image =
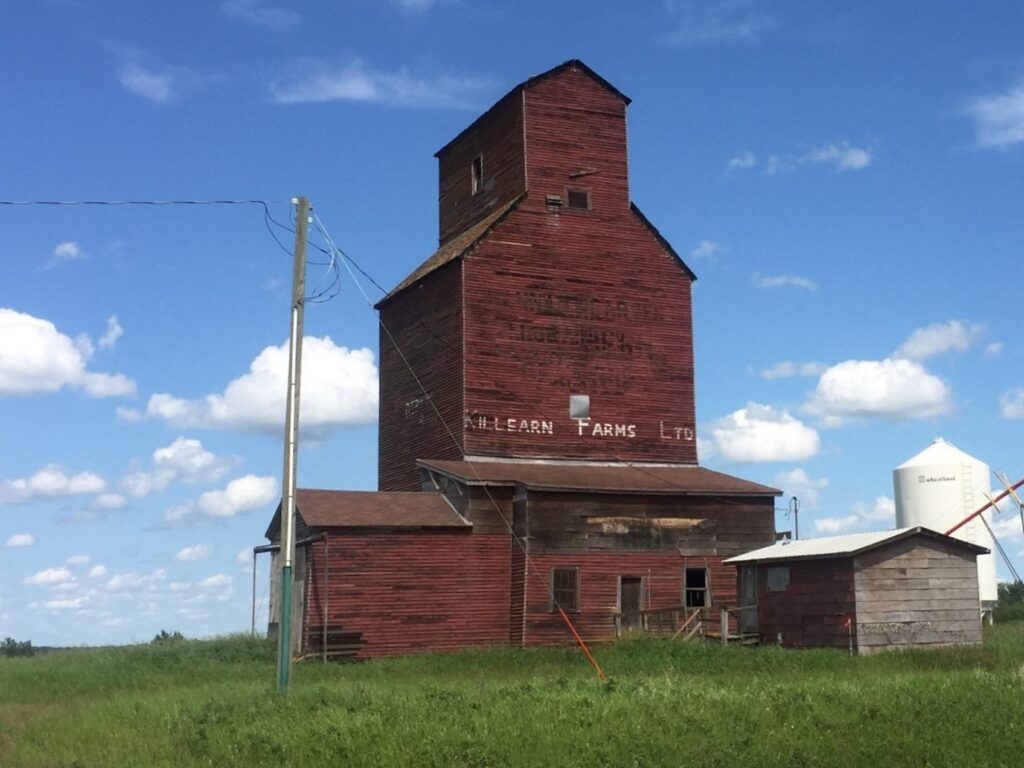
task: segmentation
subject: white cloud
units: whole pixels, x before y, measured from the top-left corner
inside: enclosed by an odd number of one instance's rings
[[[195,510],[195,505],[193,501],[189,500],[181,504],[171,507],[164,511],[163,516],[164,523],[181,524],[189,520],[194,516]]]
[[[160,569],[149,574],[133,572],[118,574],[111,577],[104,587],[111,592],[122,592],[143,587],[150,587],[166,579],[166,572]]]
[[[120,325],[116,316],[112,316],[107,319],[107,329],[103,336],[98,341],[98,347],[101,349],[112,349],[115,345],[117,341],[124,333],[123,327]]]
[[[53,323],[7,308],[0,308],[0,395],[16,395],[58,391],[64,387],[80,389],[92,397],[135,396],[136,384],[122,374],[95,373],[87,370],[86,365],[92,354],[92,345],[87,336],[80,336],[77,343],[58,331]]]
[[[985,357],[989,359],[994,359],[1000,356],[1003,350],[1004,345],[1003,342],[993,342],[986,345],[984,352]]]
[[[710,425],[711,438],[717,454],[732,462],[801,461],[814,455],[819,450],[820,440],[817,432],[790,415],[787,411],[751,402],[744,407]]]
[[[44,270],[48,270],[62,263],[85,258],[87,255],[77,241],[64,241],[55,246],[48,259],[41,267]]]
[[[805,362],[801,363],[789,361],[782,361],[760,371],[760,376],[764,379],[769,380],[798,377],[818,377],[828,368],[825,364],[818,362]]]
[[[23,533],[21,534],[15,534],[8,538],[6,542],[6,547],[27,547],[32,545],[36,542],[33,534]]]
[[[473,77],[444,75],[427,78],[417,77],[404,68],[391,72],[369,69],[357,60],[344,67],[336,69],[306,67],[302,74],[288,78],[280,78],[270,83],[270,92],[275,102],[284,104],[324,102],[351,102],[374,103],[407,108],[443,108],[470,109],[478,107],[479,98],[489,90],[489,82]]]
[[[199,582],[198,587],[202,589],[222,589],[231,587],[233,580],[231,576],[224,574],[217,574]]]
[[[138,64],[130,63],[122,67],[118,75],[118,80],[124,89],[155,104],[162,105],[170,104],[178,98],[180,85],[177,81],[175,75],[170,72],[158,72],[145,68]]]
[[[251,363],[249,372],[230,382],[223,393],[206,395],[203,399],[188,400],[168,394],[154,394],[147,405],[147,417],[163,419],[172,425],[183,428],[225,428],[278,436],[283,429],[287,386],[288,341],[279,346],[266,347]],[[367,348],[352,350],[335,344],[330,338],[305,337],[303,343],[301,425],[303,433],[315,438],[321,438],[340,428],[375,422],[377,415],[378,391],[378,373],[373,352]]]
[[[872,503],[858,502],[853,505],[851,514],[845,516],[821,518],[814,520],[815,530],[821,533],[833,534],[854,528],[868,527],[874,529],[884,529],[891,528],[895,523],[895,504],[893,499],[886,496],[878,496]]]
[[[107,574],[107,567],[101,564],[99,564],[94,566],[89,570],[88,575],[89,578],[101,578]]]
[[[127,503],[126,499],[122,495],[115,493],[103,493],[96,497],[92,504],[93,508],[98,510],[109,511],[118,510],[124,508]]]
[[[706,0],[699,2],[688,0],[670,0],[667,7],[675,29],[669,36],[670,42],[686,45],[726,42],[748,42],[756,40],[762,33],[777,26],[779,22],[774,15],[766,12],[752,0]]]
[[[38,498],[52,498],[75,495],[100,493],[106,488],[106,481],[97,474],[90,472],[82,472],[71,476],[57,465],[50,465],[39,470],[29,478],[0,481],[0,503],[25,503]]]
[[[976,99],[967,106],[966,113],[975,123],[976,145],[983,148],[1006,149],[1011,148],[1024,142],[1024,79],[1004,92],[986,95]]]
[[[792,170],[792,165],[791,161],[785,159],[775,154],[770,154],[766,159],[764,174],[769,176],[774,175]]]
[[[82,607],[88,600],[88,596],[83,595],[75,598],[51,600],[43,603],[46,608],[54,610],[74,609]]]
[[[1002,418],[1010,420],[1024,419],[1024,388],[1016,388],[1003,393],[1000,398],[1000,409]]]
[[[130,408],[122,406],[118,406],[115,410],[117,420],[119,423],[128,424],[139,423],[145,418],[145,414],[141,410],[134,408]]]
[[[795,287],[810,290],[816,290],[818,286],[815,282],[804,276],[792,276],[786,275],[770,276],[764,275],[754,272],[752,279],[755,285],[762,288]]]
[[[30,585],[42,585],[47,586],[54,585],[70,581],[74,578],[70,570],[63,566],[58,566],[45,569],[36,573],[32,576],[24,579],[23,583]]]
[[[205,449],[199,440],[190,438],[178,437],[171,445],[155,450],[152,457],[152,471],[138,470],[127,474],[121,480],[121,485],[130,495],[139,498],[165,490],[174,480],[190,484],[214,482],[222,478],[236,461],[219,457]]]
[[[834,166],[837,171],[860,170],[868,166],[872,159],[871,153],[866,149],[850,146],[846,141],[839,144],[832,144],[814,149],[803,157],[801,161],[813,164],[829,164]]]
[[[198,500],[198,506],[210,517],[229,517],[262,508],[278,500],[279,496],[277,479],[273,477],[260,477],[250,474],[230,481],[224,490],[210,491],[201,495]]]
[[[282,30],[293,28],[301,22],[301,18],[298,13],[290,9],[271,4],[265,0],[222,0],[220,5],[221,13],[228,19],[271,29]]]
[[[943,381],[923,368],[919,363],[909,360],[888,358],[880,361],[866,360],[849,360],[830,367],[822,375],[804,407],[805,411],[821,420],[824,425],[834,427],[859,419],[874,418],[890,421],[924,419],[945,414],[952,410],[950,390]]]
[[[797,496],[802,509],[813,510],[818,508],[820,492],[829,486],[829,481],[825,478],[812,479],[803,468],[795,468],[795,469],[777,474],[774,479],[774,485],[784,490],[786,497]]]
[[[883,495],[878,497],[871,503],[859,502],[853,505],[853,512],[864,522],[875,522],[884,523],[890,526],[895,525],[895,504],[894,499]]]
[[[67,562],[71,565],[83,565],[89,563],[92,558],[88,555],[75,555],[68,558]]]
[[[208,559],[212,554],[212,547],[208,545],[197,545],[195,546],[185,547],[178,551],[173,558],[178,561],[195,561],[203,559]]]
[[[859,519],[856,514],[840,517],[831,517],[821,518],[814,520],[814,526],[816,531],[821,533],[836,534],[858,525]]]
[[[756,155],[749,151],[744,151],[734,156],[728,161],[727,166],[728,170],[741,169],[746,169],[755,167],[757,163]]]
[[[894,353],[894,357],[922,361],[939,354],[952,351],[964,353],[977,343],[984,334],[986,329],[983,325],[952,320],[945,323],[935,323],[923,328],[916,329],[910,336]]]
[[[708,259],[712,261],[717,261],[718,256],[726,251],[725,247],[720,244],[707,240],[702,240],[690,251],[689,255],[693,260]]]

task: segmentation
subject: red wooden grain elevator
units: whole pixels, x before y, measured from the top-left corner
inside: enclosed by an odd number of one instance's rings
[[[379,493],[368,499],[350,492],[304,491],[299,495],[300,530],[306,540],[299,607],[305,638],[341,632],[361,656],[506,643],[567,643],[573,640],[554,608],[561,604],[586,639],[609,639],[618,612],[696,602],[735,604],[735,571],[721,560],[774,542],[774,489],[701,468],[697,458],[691,299],[692,271],[629,198],[625,115],[629,99],[581,62],[574,59],[516,86],[437,153],[439,164],[439,249],[378,303],[381,320],[380,358]],[[587,418],[569,417],[572,395],[590,397]],[[277,538],[276,515],[267,536]]]

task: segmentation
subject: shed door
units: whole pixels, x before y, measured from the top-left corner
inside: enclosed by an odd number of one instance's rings
[[[635,577],[619,576],[620,611],[622,615],[622,629],[642,629],[642,618],[639,614],[643,607],[642,602],[642,577]]]
[[[757,564],[746,564],[741,566],[740,579],[740,606],[747,609],[740,612],[739,621],[739,629],[741,633],[756,633],[758,625],[757,616]]]

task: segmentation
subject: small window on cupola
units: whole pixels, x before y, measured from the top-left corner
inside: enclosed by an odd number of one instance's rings
[[[472,160],[471,167],[471,191],[474,196],[482,191],[482,155],[478,155]]]

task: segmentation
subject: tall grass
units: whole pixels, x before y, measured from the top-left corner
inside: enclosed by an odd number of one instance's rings
[[[860,659],[832,651],[789,651],[637,640],[601,649],[598,655],[612,682],[602,685],[577,651],[502,649],[344,665],[298,664],[289,694],[276,694],[273,648],[248,637],[132,648],[83,650],[0,662],[0,766],[279,766],[284,762],[298,766],[744,766],[1019,765],[1024,753],[1024,627],[1016,624],[988,632],[985,647],[888,654]]]

